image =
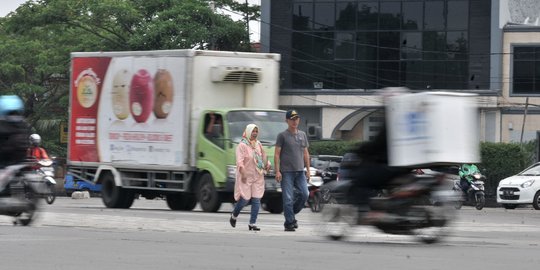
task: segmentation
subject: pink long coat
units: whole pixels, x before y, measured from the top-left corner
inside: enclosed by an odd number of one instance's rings
[[[257,151],[258,154],[262,154],[263,161],[267,161],[266,153],[262,149],[260,142],[255,149],[244,143],[240,143],[236,150],[236,163],[237,167],[234,194],[235,200],[238,201],[241,197],[247,200],[251,199],[252,197],[257,198],[262,198],[265,190],[264,174],[260,174],[257,170],[255,161],[253,155],[253,151]],[[245,168],[244,172],[247,180],[244,184],[241,179],[240,169],[241,167]]]

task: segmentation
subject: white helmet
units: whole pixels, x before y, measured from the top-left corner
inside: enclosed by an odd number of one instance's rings
[[[29,136],[29,140],[31,144],[35,146],[39,146],[41,142],[41,138],[39,134],[32,134]]]

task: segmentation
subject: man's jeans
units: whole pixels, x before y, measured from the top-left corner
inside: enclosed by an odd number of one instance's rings
[[[250,223],[248,224],[256,224],[257,217],[259,212],[260,204],[260,198],[251,198],[249,201],[244,199],[241,196],[238,202],[237,202],[233,211],[233,217],[237,217],[242,209],[250,202],[251,206],[251,210]]]
[[[304,171],[296,171],[294,172],[282,172],[282,179],[281,184],[283,204],[285,223],[284,222],[285,227],[291,227],[295,220],[295,214],[299,213],[304,207],[309,195],[307,184],[307,180]]]

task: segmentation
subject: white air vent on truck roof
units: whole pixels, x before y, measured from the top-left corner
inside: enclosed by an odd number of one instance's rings
[[[241,66],[215,66],[211,68],[211,78],[213,82],[221,82],[242,83],[246,84],[255,83],[259,83],[261,80],[262,72],[262,68]]]

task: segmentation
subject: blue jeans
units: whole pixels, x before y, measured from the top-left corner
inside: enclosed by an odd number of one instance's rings
[[[285,222],[284,224],[286,228],[292,226],[295,221],[295,214],[299,213],[305,206],[309,194],[307,184],[307,180],[304,171],[296,171],[292,172],[282,172],[282,179],[281,183],[283,204]]]
[[[233,211],[233,217],[237,217],[242,209],[249,203],[251,204],[251,210],[250,223],[248,224],[256,224],[257,217],[259,212],[260,204],[260,198],[252,198],[249,200],[245,200],[244,198],[240,197],[239,201],[237,202]]]

